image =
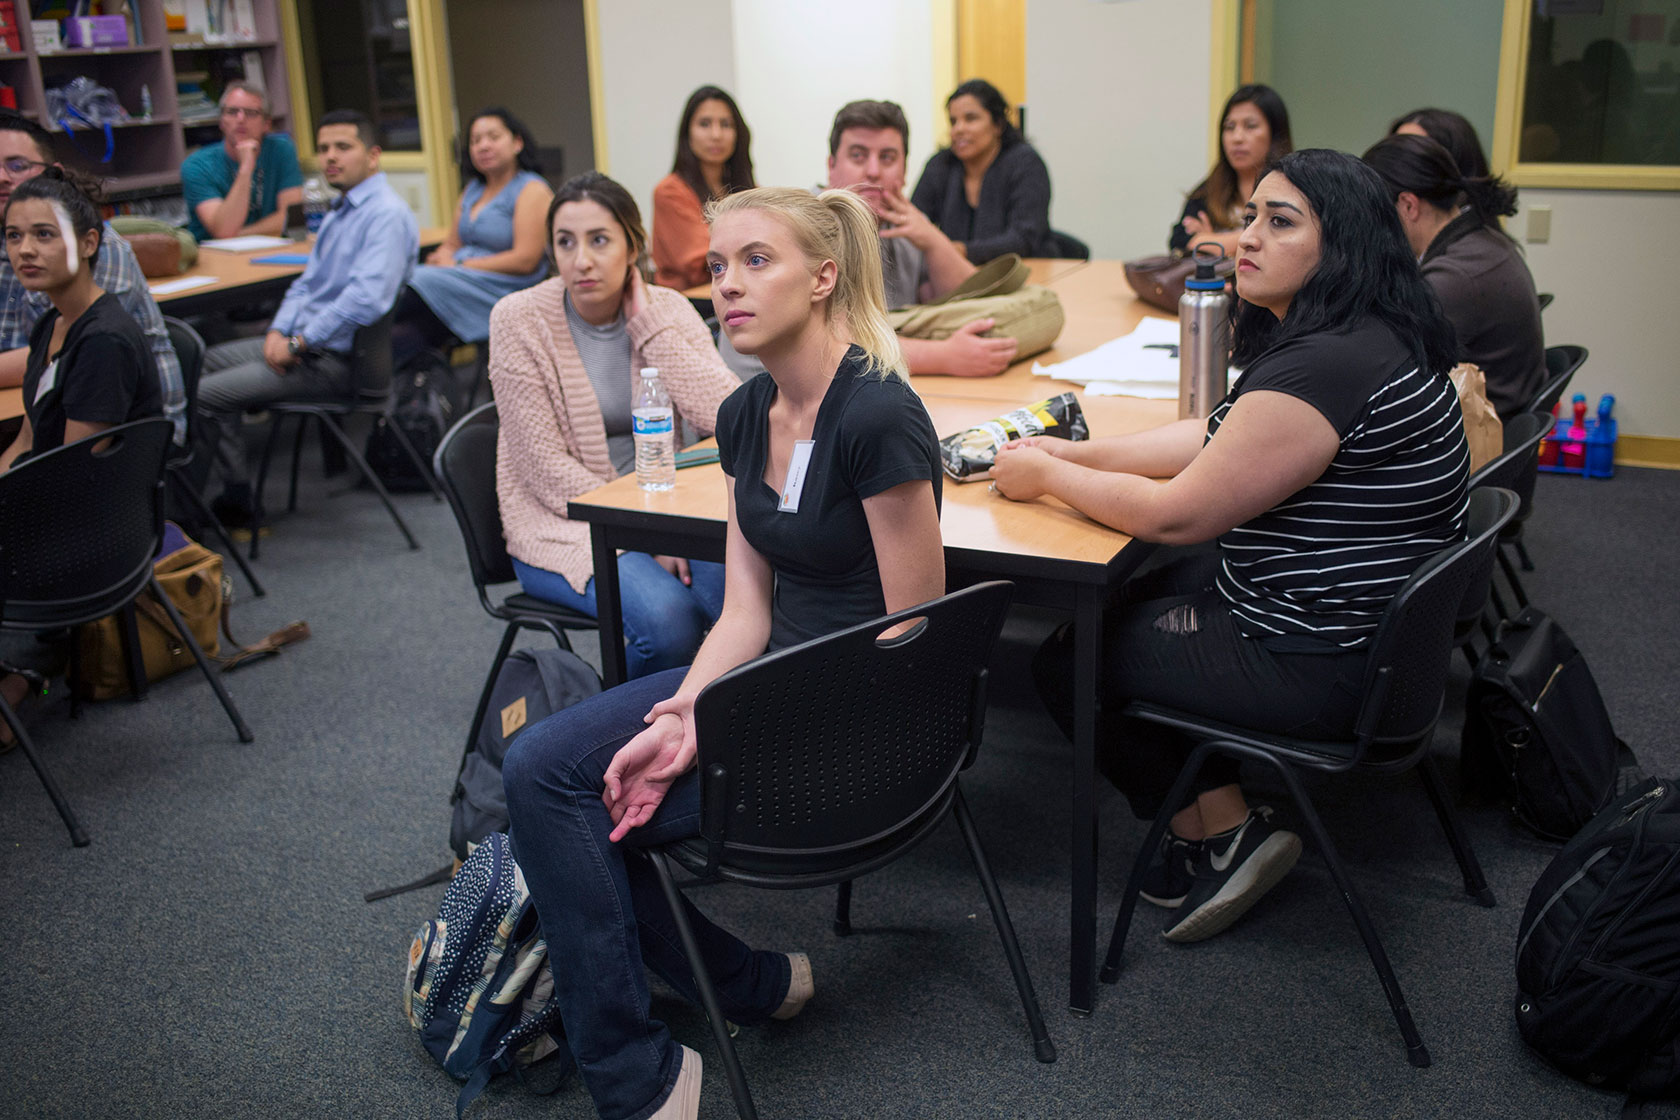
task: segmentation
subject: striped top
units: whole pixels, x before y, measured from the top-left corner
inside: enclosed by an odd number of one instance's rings
[[[1290,394],[1318,409],[1341,437],[1337,454],[1323,476],[1279,505],[1220,536],[1222,562],[1217,584],[1246,637],[1348,648],[1368,642],[1388,602],[1423,559],[1463,536],[1470,456],[1455,390],[1446,375],[1424,372],[1387,326],[1366,318],[1349,331],[1290,340],[1265,352],[1251,364],[1207,422],[1212,440],[1233,402],[1246,391],[1269,390]]]

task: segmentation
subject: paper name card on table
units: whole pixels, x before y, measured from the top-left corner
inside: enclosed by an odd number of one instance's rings
[[[262,235],[248,235],[230,238],[211,239],[200,242],[200,247],[233,252],[242,252],[254,250],[282,248],[291,246],[295,243],[286,238]]]
[[[1108,388],[1106,393],[1149,397],[1156,400],[1177,395],[1179,363],[1176,351],[1179,340],[1179,324],[1174,321],[1146,316],[1132,332],[1076,357],[1047,366],[1034,362],[1034,374],[1087,385],[1088,391],[1104,394],[1096,385],[1155,386],[1159,391],[1145,392]]]
[[[200,275],[184,277],[149,285],[149,291],[155,296],[169,295],[217,283],[219,279],[211,276]]]

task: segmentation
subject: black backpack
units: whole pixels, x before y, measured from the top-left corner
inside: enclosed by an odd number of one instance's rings
[[[1593,1085],[1626,1089],[1636,1097],[1680,1096],[1680,790],[1673,780],[1649,779],[1615,802],[1565,845],[1534,886],[1523,913],[1517,948],[1517,1025],[1527,1043],[1558,1068]]]
[[[430,489],[427,478],[419,474],[389,428],[392,423],[401,428],[425,464],[429,465],[439,443],[452,422],[454,411],[449,394],[453,383],[453,372],[444,356],[435,350],[425,350],[405,364],[391,376],[395,403],[389,418],[381,417],[370,432],[365,449],[365,456],[369,466],[388,490],[413,492]]]
[[[1495,641],[1478,663],[1469,688],[1461,747],[1461,768],[1465,789],[1507,802],[1521,823],[1544,838],[1561,841],[1573,836],[1626,785],[1623,769],[1636,769],[1630,749],[1616,737],[1605,705],[1586,662],[1560,626],[1543,612],[1531,606],[1501,625]]]
[[[569,650],[541,648],[516,650],[507,657],[497,675],[484,717],[474,732],[473,746],[464,756],[451,798],[453,809],[449,841],[458,858],[465,859],[471,847],[493,833],[507,830],[508,820],[501,767],[511,741],[524,730],[548,716],[601,691],[601,680],[591,667]]]

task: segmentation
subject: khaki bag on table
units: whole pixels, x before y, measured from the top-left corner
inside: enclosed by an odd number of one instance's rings
[[[1503,452],[1503,427],[1496,410],[1487,397],[1485,390],[1485,374],[1479,367],[1470,363],[1460,363],[1448,372],[1458,393],[1471,460],[1470,467],[1472,474]]]
[[[221,555],[187,538],[185,545],[155,561],[153,572],[159,586],[174,604],[204,653],[225,671],[309,636],[307,622],[293,622],[250,647],[241,646],[227,630],[228,605],[231,598],[231,582],[224,577]],[[89,700],[105,700],[131,694],[119,616],[111,615],[77,627],[74,693]],[[147,681],[154,682],[195,665],[194,655],[148,588],[134,600],[142,663]],[[218,627],[235,653],[223,657]]]
[[[887,313],[894,331],[904,337],[937,341],[946,339],[965,325],[981,318],[992,318],[995,324],[983,337],[1016,339],[1017,344],[1016,361],[1041,352],[1053,345],[1066,320],[1058,297],[1047,288],[1025,283],[1031,270],[1017,254],[1006,254],[983,265],[943,299],[930,303],[913,305]]]

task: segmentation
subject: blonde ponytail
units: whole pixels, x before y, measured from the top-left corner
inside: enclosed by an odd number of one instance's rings
[[[864,351],[869,369],[880,374],[895,373],[908,380],[908,369],[896,336],[886,317],[885,292],[876,217],[864,202],[849,190],[827,190],[818,195],[791,188],[756,188],[710,202],[705,211],[709,224],[724,214],[745,209],[773,212],[785,221],[813,271],[825,260],[833,260],[837,268],[836,284],[824,308],[828,323]]]

